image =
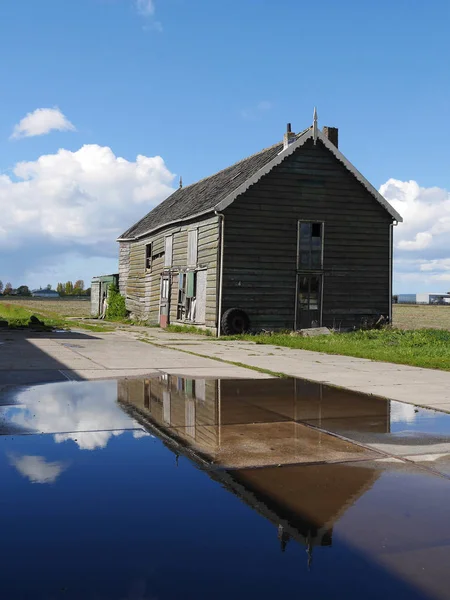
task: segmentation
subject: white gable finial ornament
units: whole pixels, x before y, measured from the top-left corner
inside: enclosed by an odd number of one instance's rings
[[[318,126],[317,111],[315,106],[313,116],[313,135],[314,145],[316,144],[318,132]]]

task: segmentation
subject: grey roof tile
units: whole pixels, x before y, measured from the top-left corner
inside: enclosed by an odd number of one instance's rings
[[[213,210],[217,204],[277,156],[283,147],[283,143],[279,143],[236,163],[229,167],[215,174],[176,191],[120,236],[119,239],[134,238],[172,222],[186,219],[209,210]]]

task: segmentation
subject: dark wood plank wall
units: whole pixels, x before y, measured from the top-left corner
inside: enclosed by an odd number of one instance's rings
[[[366,189],[319,141],[315,147],[311,140],[257,183],[225,210],[223,295],[222,312],[232,307],[242,308],[249,314],[253,328],[290,329],[294,326],[296,289],[297,227],[298,220],[324,221],[324,280],[323,325],[331,327],[358,327],[366,316],[378,314],[389,315],[390,289],[389,250],[391,217]]]
[[[171,322],[176,322],[178,291],[178,272],[187,269],[188,229],[198,228],[198,260],[197,267],[207,270],[206,326],[216,328],[217,254],[219,235],[219,218],[214,216],[176,226],[171,225],[153,234],[139,240],[131,242],[121,242],[119,255],[120,290],[126,299],[126,307],[134,317],[147,321],[152,324],[157,324],[159,319],[160,285],[161,273],[165,271],[163,255],[153,261],[151,271],[145,271],[145,248],[148,243],[153,243],[153,255],[164,251],[165,239],[166,235],[173,235],[173,257],[171,269],[172,277],[170,315]]]

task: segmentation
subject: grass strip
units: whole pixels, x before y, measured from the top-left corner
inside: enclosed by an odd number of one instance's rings
[[[156,343],[146,338],[138,338],[138,342],[139,341],[150,344],[155,346],[165,348],[169,348],[181,352],[195,356],[210,359],[219,362],[232,365],[238,367],[247,369],[269,375],[275,378],[289,378],[290,376],[280,372],[276,372],[266,369],[245,364],[244,363],[231,361],[212,356],[199,353],[178,348],[179,347],[173,347],[169,345]]]
[[[250,341],[254,343],[314,351],[330,354],[349,356],[418,367],[445,370],[450,370],[450,331],[434,329],[404,330],[387,328],[382,330],[376,330],[356,331],[348,333],[335,333],[313,337],[306,337],[284,333],[232,336],[220,338],[221,341],[233,340]]]

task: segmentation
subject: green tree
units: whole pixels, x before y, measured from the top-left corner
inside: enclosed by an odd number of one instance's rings
[[[65,286],[64,284],[59,282],[57,285],[56,290],[60,295],[64,295],[65,293]]]
[[[68,281],[65,285],[65,294],[68,295],[72,295],[74,287],[72,281]]]
[[[0,293],[4,292],[3,291],[4,285],[3,287],[3,283],[0,279]]]
[[[84,281],[82,280],[77,280],[74,285],[74,293],[81,295],[84,289]]]
[[[17,287],[17,294],[23,296],[31,296],[31,293],[28,287],[29,286],[24,285]]]
[[[51,284],[47,284],[46,289],[46,290],[50,290],[52,289],[52,285]]]
[[[12,286],[10,282],[8,282],[5,286],[4,291],[4,295],[11,295],[12,291]]]

